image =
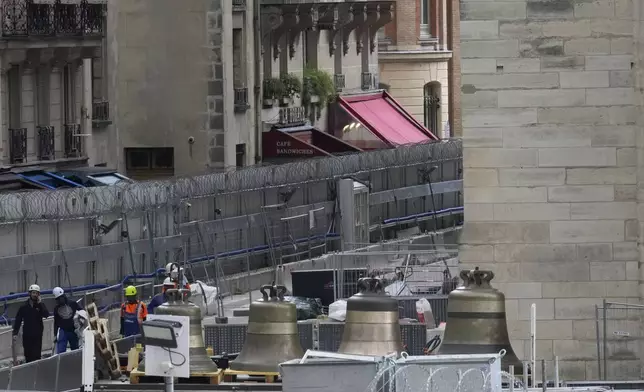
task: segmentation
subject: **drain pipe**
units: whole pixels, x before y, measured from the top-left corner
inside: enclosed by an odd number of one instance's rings
[[[261,75],[262,41],[260,19],[260,10],[261,6],[259,1],[251,2],[247,4],[252,4],[253,8],[254,46],[255,57],[254,66],[254,75],[255,125],[255,164],[261,163],[262,157],[262,101],[262,79]]]

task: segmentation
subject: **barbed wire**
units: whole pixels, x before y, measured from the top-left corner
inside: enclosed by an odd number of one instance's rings
[[[98,187],[10,193],[0,194],[0,225],[21,222],[77,219],[144,211],[160,208],[178,207],[187,201],[207,197],[291,186],[323,181],[345,176],[357,176],[363,173],[408,166],[434,164],[462,159],[462,144],[460,138],[442,141],[406,145],[393,149],[381,150],[350,155],[309,159],[278,165],[254,166],[234,171],[159,181],[149,181]]]

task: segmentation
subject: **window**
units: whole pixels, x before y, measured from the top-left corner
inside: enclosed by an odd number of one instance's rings
[[[9,108],[8,112],[9,118],[8,120],[9,128],[14,129],[21,128],[21,88],[19,66],[12,66],[9,70],[7,75],[8,87],[8,104]]]
[[[232,37],[233,55],[233,75],[234,87],[237,88],[245,87],[247,85],[246,81],[245,68],[246,66],[243,53],[244,53],[244,41],[243,30],[239,28],[234,28]]]
[[[420,0],[420,39],[426,39],[431,37],[430,28],[430,0]]]
[[[126,165],[127,175],[134,179],[145,179],[159,177],[174,176],[174,148],[125,148]]]
[[[245,163],[245,155],[246,145],[244,144],[237,144],[236,147],[236,168],[240,168],[245,166],[244,161]]]
[[[437,82],[430,82],[425,85],[424,90],[424,120],[425,125],[430,131],[436,135],[440,135],[441,127],[440,128],[441,121],[440,117],[441,91],[441,85]]]

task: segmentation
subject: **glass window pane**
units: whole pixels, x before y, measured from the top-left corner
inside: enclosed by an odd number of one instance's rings
[[[429,0],[421,0],[421,16],[420,20],[422,25],[428,25],[429,23]]]

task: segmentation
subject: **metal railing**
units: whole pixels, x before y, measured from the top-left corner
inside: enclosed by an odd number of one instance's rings
[[[362,90],[371,90],[373,87],[374,82],[373,78],[373,74],[369,72],[364,72],[362,73],[362,77],[361,86]]]
[[[336,92],[341,92],[345,87],[345,75],[343,74],[335,74],[334,77],[334,83]]]
[[[53,126],[37,126],[38,142],[38,156],[39,160],[53,160],[55,157],[55,130]]]
[[[234,109],[235,113],[243,113],[247,111],[249,107],[248,98],[248,88],[245,87],[241,88],[234,88]]]
[[[22,163],[26,162],[27,156],[27,128],[16,128],[14,129],[9,129],[10,147],[10,164]]]
[[[83,152],[82,149],[82,141],[80,135],[80,124],[64,124],[64,138],[65,142],[64,149],[66,158],[70,158],[81,157]]]
[[[640,346],[644,338],[642,334],[642,323],[644,316],[644,305],[603,301],[601,306],[595,305],[595,318],[597,361],[598,373],[602,380],[613,379],[623,379],[630,378],[629,375],[619,370],[624,361],[631,361],[639,359]],[[639,377],[639,370],[635,376]]]
[[[239,11],[240,10],[245,10],[246,8],[246,0],[232,0],[233,10]]]
[[[288,125],[302,123],[306,122],[306,111],[304,107],[290,107],[288,108],[281,108],[279,111],[279,124]]]
[[[92,103],[92,120],[95,122],[105,122],[110,120],[109,101],[96,101]]]
[[[2,0],[2,36],[7,37],[42,37],[61,36],[70,37],[101,36],[104,31],[104,16],[106,8],[105,4],[99,4],[91,3],[86,0],[79,0],[74,3],[67,1],[56,0],[50,3],[42,2],[37,3],[32,0]]]

